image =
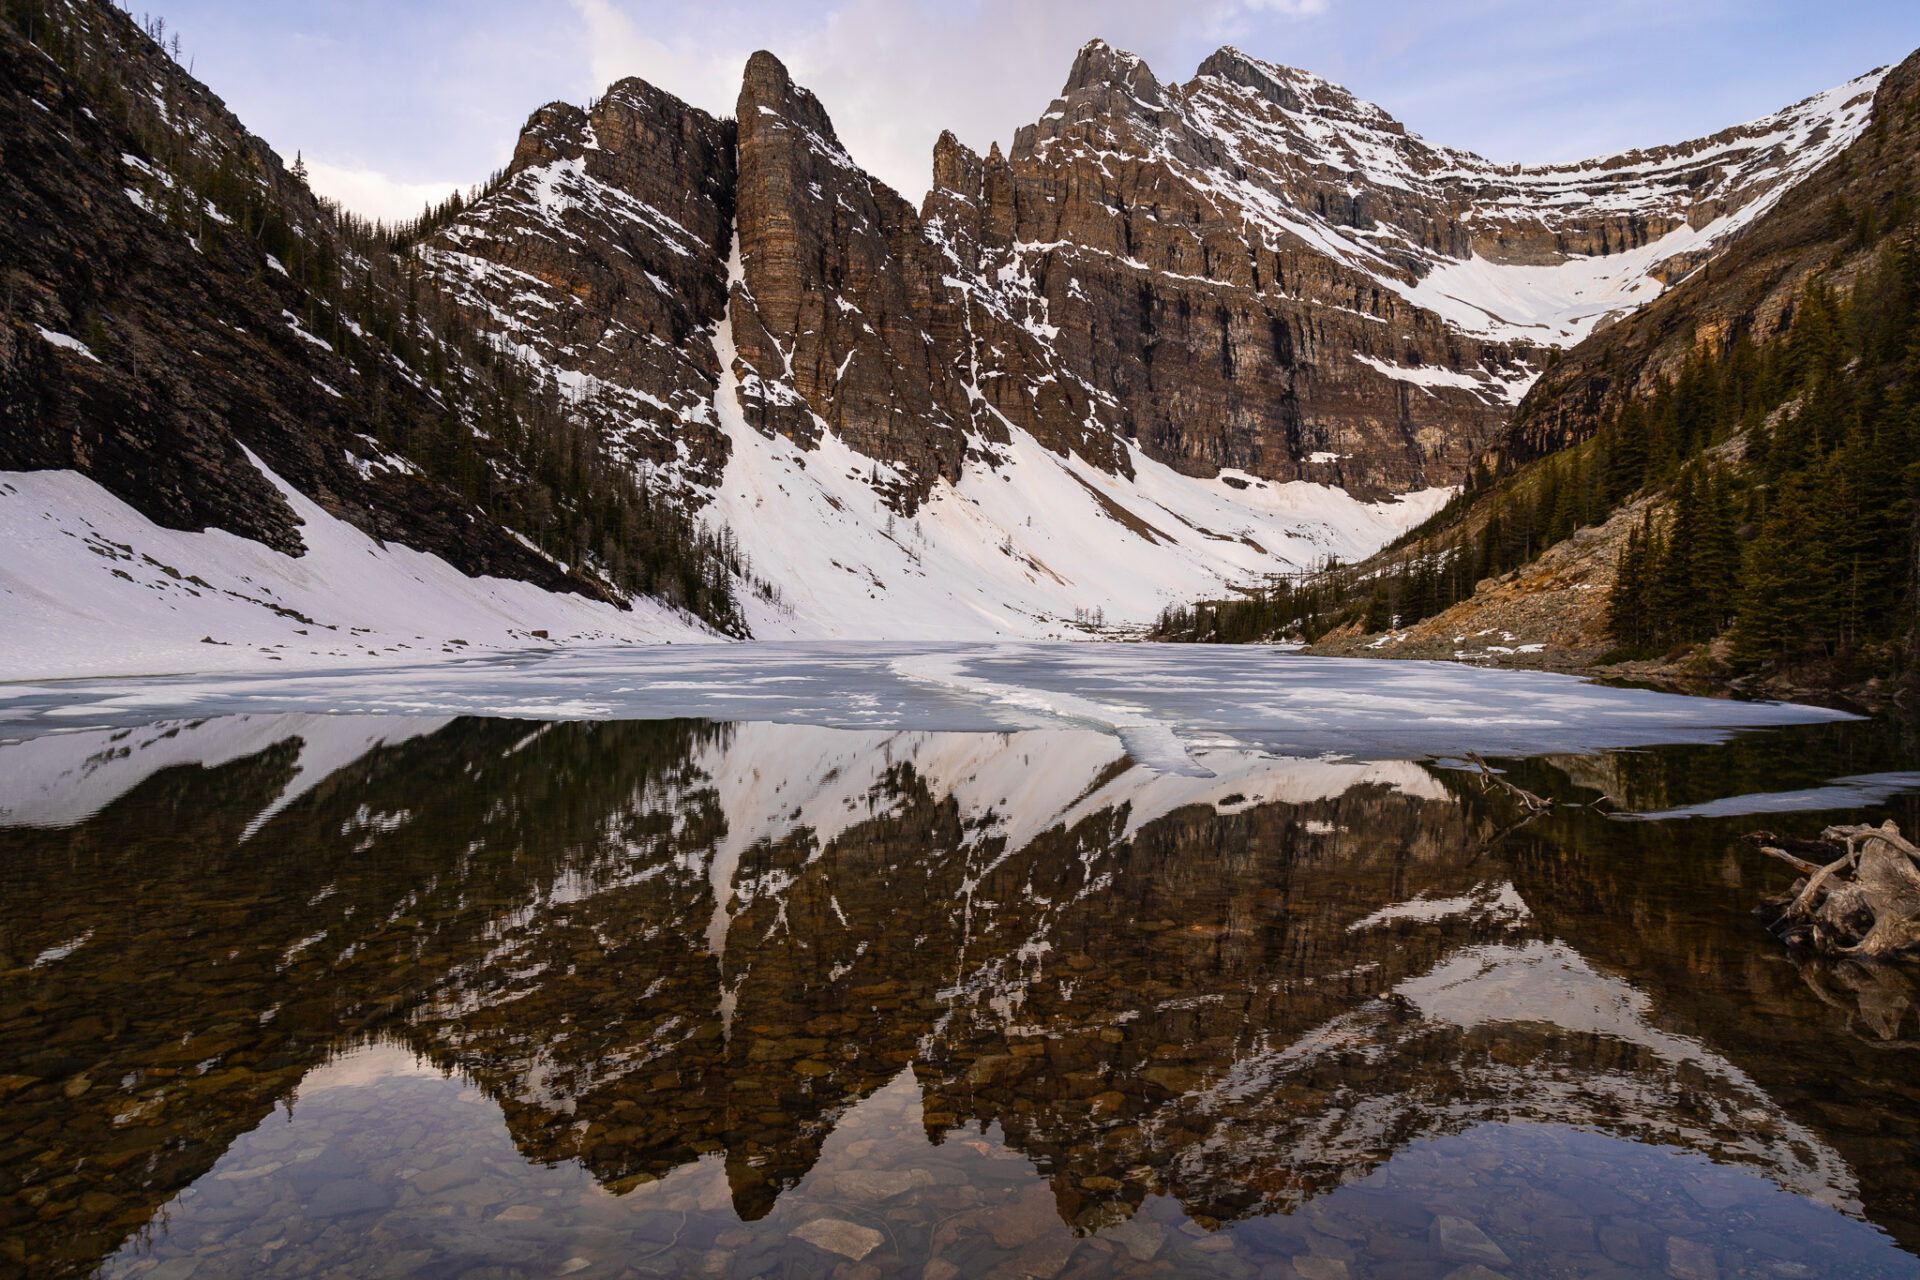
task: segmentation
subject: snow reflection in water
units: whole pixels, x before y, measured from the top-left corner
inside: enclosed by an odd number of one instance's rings
[[[1745,916],[1777,872],[1759,859],[1731,864],[1727,823],[1619,823],[1573,808],[1527,826],[1462,773],[1406,760],[1288,760],[1221,746],[1192,752],[1205,773],[1155,770],[1096,728],[961,734],[694,722],[557,724],[254,717],[16,743],[1,826],[0,1226],[29,1274],[300,1275],[755,1274],[1389,1276],[1584,1274],[1916,1275],[1915,1099],[1885,1064],[1919,1033],[1905,975],[1789,960]],[[1729,744],[1510,764],[1530,789],[1651,809],[1871,767],[1900,747],[1846,724]]]

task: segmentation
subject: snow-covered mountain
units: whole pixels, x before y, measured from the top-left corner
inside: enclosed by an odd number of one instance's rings
[[[839,143],[825,106],[765,52],[749,60],[735,118],[715,118],[635,79],[582,108],[554,103],[532,114],[505,172],[397,236],[325,207],[210,94],[110,4],[50,0],[45,49],[1,23],[14,91],[4,101],[22,183],[7,191],[0,254],[34,286],[6,294],[0,469],[79,471],[74,483],[5,473],[0,518],[32,552],[0,566],[1,658],[38,655],[33,674],[196,665],[186,654],[323,659],[571,638],[986,637],[1092,634],[1149,620],[1163,607],[1372,552],[1435,512],[1491,446],[1552,354],[1650,301],[1733,239],[1868,128],[1881,72],[1706,139],[1569,165],[1511,166],[1423,142],[1380,109],[1317,77],[1222,48],[1181,85],[1097,40],[1082,49],[1050,110],[983,157],[943,135],[920,209],[865,173]],[[126,92],[103,96],[46,51],[112,70]],[[275,549],[255,579],[226,533]],[[384,558],[379,586],[354,571],[363,552]],[[130,651],[103,640],[136,626],[151,644]],[[48,635],[93,635],[67,662]]]
[[[1163,85],[1140,60],[1095,40],[1082,50],[1050,111],[983,159],[945,135],[935,150],[932,188],[919,211],[863,171],[839,144],[825,107],[766,53],[749,62],[735,121],[716,120],[639,81],[621,81],[587,112],[556,104],[534,115],[503,184],[419,250],[427,269],[484,326],[623,422],[619,447],[652,478],[730,529],[772,591],[747,605],[755,635],[1067,634],[1089,619],[1138,623],[1163,605],[1374,548],[1429,515],[1497,435],[1550,352],[1655,297],[1857,136],[1867,123],[1880,72],[1711,138],[1564,166],[1506,166],[1423,142],[1378,108],[1319,78],[1223,48],[1185,85]]]

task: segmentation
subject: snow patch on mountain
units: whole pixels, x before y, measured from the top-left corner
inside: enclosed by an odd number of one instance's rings
[[[1428,145],[1376,106],[1321,78],[1226,49],[1184,91],[1174,90],[1154,156],[1232,211],[1256,234],[1292,236],[1477,337],[1563,347],[1579,342],[1609,319],[1653,301],[1677,278],[1661,264],[1712,251],[1773,207],[1787,191],[1850,145],[1870,123],[1873,97],[1889,68],[1881,68],[1772,114],[1697,140],[1564,164],[1502,165],[1468,152]],[[1348,193],[1401,192],[1454,208],[1463,224],[1504,228],[1536,224],[1550,231],[1595,214],[1674,227],[1649,243],[1593,255],[1566,252],[1549,261],[1494,261],[1476,251],[1464,259],[1443,253],[1389,214],[1344,225],[1297,205],[1289,186],[1300,174],[1344,172]],[[1183,134],[1202,143],[1201,152],[1179,145]],[[1504,245],[1507,238],[1495,230],[1487,241]]]
[[[318,506],[260,466],[302,521],[306,554],[293,557],[225,531],[186,532],[160,527],[89,479],[71,471],[0,472],[0,543],[9,549],[0,566],[0,679],[23,679],[323,667],[457,659],[483,650],[522,649],[549,643],[531,633],[544,630],[552,642],[619,643],[714,640],[712,633],[650,599],[637,600],[629,613],[581,596],[554,594],[523,581],[467,576],[436,556],[377,541]]]
[[[756,575],[779,585],[778,598],[748,597],[745,609],[755,638],[973,639],[1091,635],[1106,627],[1144,625],[1171,603],[1228,593],[1268,576],[1363,557],[1436,512],[1455,491],[1441,487],[1371,504],[1329,486],[1244,479],[1229,472],[1210,480],[1185,476],[1133,449],[1133,479],[1108,474],[1074,454],[1055,454],[1003,418],[1010,444],[979,447],[958,484],[940,479],[928,501],[909,518],[891,511],[872,481],[888,466],[850,448],[822,421],[813,448],[754,430],[740,408],[730,305],[713,338],[722,371],[713,406],[730,445],[726,470],[708,511],[737,535]]]

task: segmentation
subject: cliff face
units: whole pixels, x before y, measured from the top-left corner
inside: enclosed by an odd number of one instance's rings
[[[523,131],[503,183],[415,251],[428,277],[484,330],[499,334],[580,399],[592,400],[613,423],[610,440],[623,461],[660,467],[672,462],[688,484],[713,484],[725,462],[725,445],[710,414],[719,365],[705,334],[726,308],[725,270],[737,192],[736,129],[634,78],[617,83],[587,111],[559,102],[536,111]]]
[[[1162,86],[1139,60],[1098,43],[1082,50],[1061,97],[1037,125],[1020,130],[1009,156],[977,157],[943,138],[927,218],[969,288],[981,388],[999,413],[1045,439],[1074,443],[1078,423],[1192,476],[1212,476],[1227,468],[1272,480],[1314,480],[1373,495],[1456,483],[1503,422],[1506,379],[1523,379],[1530,346],[1466,338],[1384,285],[1377,272],[1412,273],[1371,250],[1357,250],[1327,224],[1365,225],[1364,202],[1330,206],[1312,181],[1296,181],[1303,162],[1286,108],[1206,69],[1189,87]],[[1259,64],[1223,52],[1207,65],[1263,78]],[[1430,365],[1446,372],[1425,388],[1403,376]]]
[[[1313,479],[1368,493],[1460,482],[1477,451],[1496,438],[1546,354],[1658,294],[1664,282],[1706,255],[1861,127],[1876,76],[1708,139],[1571,165],[1512,167],[1424,143],[1378,108],[1315,76],[1221,49],[1186,86],[1162,86],[1140,60],[1096,42],[1081,52],[1062,95],[1038,123],[1019,132],[1009,157],[980,160],[947,138],[937,152],[928,223],[950,233],[955,263],[975,281],[970,298],[992,298],[1050,340],[1056,361],[1093,395],[1095,414],[1152,456],[1195,476],[1235,467],[1271,479]],[[1018,421],[1045,415],[1016,392],[1034,376],[1016,364],[1004,369],[999,407]]]
[[[727,574],[694,549],[691,520],[729,529],[759,585],[743,622],[758,635],[1056,634],[1091,617],[1143,623],[1169,602],[1218,595],[1268,574],[1363,557],[1422,519],[1495,446],[1550,355],[1647,304],[1715,254],[1869,126],[1879,73],[1708,139],[1567,166],[1506,166],[1421,141],[1380,109],[1319,78],[1223,48],[1180,85],[1098,40],[1081,50],[1049,111],[984,156],[943,135],[920,209],[861,170],[840,144],[826,108],[767,53],[749,61],[734,120],[718,119],[638,80],[622,80],[586,109],[555,103],[533,113],[500,179],[397,239],[328,208],[121,13],[88,0],[42,0],[107,81],[83,83],[7,27],[6,172],[3,467],[76,467],[162,525],[225,528],[290,552],[302,547],[296,520],[241,447],[329,513],[466,569],[619,599],[636,590],[687,603]],[[1564,364],[1549,382],[1582,403],[1603,403],[1617,371],[1583,381]],[[1581,430],[1558,409],[1527,421],[1542,449]],[[701,615],[737,630],[727,605]],[[1902,124],[1873,146],[1908,145]]]
[[[1661,378],[1674,378],[1694,353],[1718,354],[1743,335],[1761,342],[1787,328],[1808,278],[1829,265],[1839,267],[1830,280],[1842,288],[1871,256],[1873,223],[1920,184],[1920,54],[1913,55],[1881,78],[1872,92],[1871,127],[1853,133],[1833,160],[1786,193],[1776,193],[1746,233],[1659,300],[1579,345],[1541,379],[1518,410],[1505,451],[1512,462],[1524,463],[1587,438],[1630,398],[1652,394]]]
[[[840,146],[823,106],[769,54],[758,53],[749,61],[740,99],[740,277],[733,287],[733,334],[740,360],[740,400],[749,420],[762,430],[812,444],[821,429],[832,430],[861,455],[903,465],[913,505],[937,477],[958,480],[972,416],[959,368],[951,318],[955,303],[942,279],[942,265],[912,209],[899,195],[861,171]]]
[[[934,149],[932,186],[920,211],[861,170],[840,144],[824,106],[764,52],[748,63],[734,127],[629,80],[587,114],[557,104],[535,114],[515,158],[516,176],[424,251],[430,272],[488,323],[635,406],[636,456],[667,465],[682,438],[691,460],[666,469],[695,486],[711,486],[724,455],[702,397],[715,383],[709,355],[679,338],[717,320],[716,292],[730,285],[740,408],[755,429],[814,449],[825,430],[888,471],[872,477],[895,509],[911,514],[943,479],[958,484],[968,457],[994,462],[1013,431],[1125,478],[1141,455],[1189,476],[1318,481],[1371,497],[1457,483],[1499,434],[1548,352],[1653,299],[1862,129],[1878,75],[1706,139],[1570,165],[1507,166],[1423,142],[1378,108],[1319,78],[1223,48],[1185,85],[1163,84],[1141,60],[1096,41],[1083,48],[1049,112],[983,157],[946,134]],[[730,283],[724,265],[729,217],[741,254]],[[613,127],[608,119],[637,112],[646,128]]]

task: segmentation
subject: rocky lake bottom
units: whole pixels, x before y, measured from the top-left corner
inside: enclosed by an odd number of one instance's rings
[[[1920,825],[1911,727],[1863,720],[1748,728],[1718,740],[1506,755],[1489,763],[1556,808],[1531,818],[1463,758],[1301,755],[1182,732],[1184,763],[1109,728],[900,729],[728,720],[282,714],[260,710],[109,724],[0,742],[0,1276],[215,1277],[1218,1277],[1286,1280],[1486,1280],[1490,1277],[1920,1277],[1920,984],[1913,970],[1797,955],[1770,939],[1751,911],[1796,874],[1738,839],[1756,826],[1803,836],[1844,820]]]

